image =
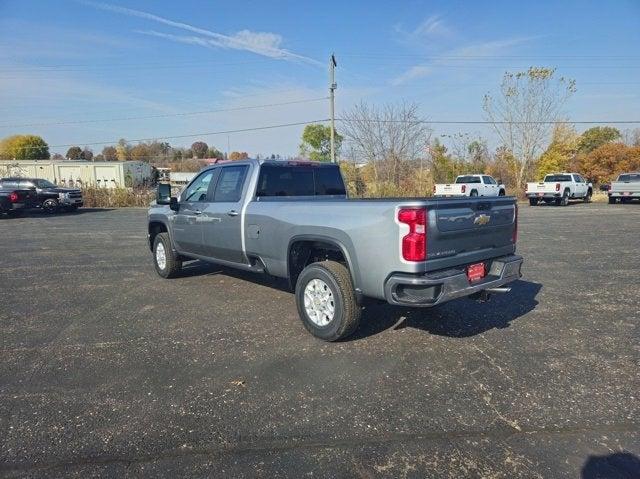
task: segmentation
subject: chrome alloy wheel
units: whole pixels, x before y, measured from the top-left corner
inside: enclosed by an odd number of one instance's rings
[[[335,313],[335,304],[332,292],[328,285],[323,281],[319,279],[312,279],[306,286],[304,292],[304,304],[305,310],[310,320],[315,324],[321,327],[327,326],[333,320]]]
[[[155,255],[157,264],[160,269],[163,270],[166,268],[166,253],[164,245],[162,242],[158,242],[156,249]]]

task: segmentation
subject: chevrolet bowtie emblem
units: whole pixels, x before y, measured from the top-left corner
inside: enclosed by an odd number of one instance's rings
[[[487,215],[483,214],[479,214],[474,220],[474,224],[482,226],[483,225],[485,225],[490,222],[491,217]]]

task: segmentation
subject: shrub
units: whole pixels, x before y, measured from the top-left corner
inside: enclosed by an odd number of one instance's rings
[[[155,199],[156,191],[151,189],[131,188],[111,188],[87,187],[82,190],[83,194],[84,206],[89,207],[105,208],[114,207],[147,207]]]

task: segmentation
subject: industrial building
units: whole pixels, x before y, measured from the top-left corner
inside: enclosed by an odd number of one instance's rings
[[[154,168],[147,163],[138,161],[112,162],[64,161],[13,161],[0,161],[0,177],[13,176],[43,178],[61,186],[73,187],[94,186],[109,188],[134,187],[151,184],[154,180]]]

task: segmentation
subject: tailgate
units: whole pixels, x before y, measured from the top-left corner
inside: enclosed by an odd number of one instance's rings
[[[436,184],[436,195],[462,195],[461,190],[461,184]]]
[[[427,237],[427,262],[439,267],[455,266],[515,252],[514,234],[516,227],[516,200],[512,197],[475,198],[465,197],[466,198],[439,199],[429,209]]]
[[[640,182],[612,182],[610,190],[612,192],[625,192],[629,193],[640,192]]]
[[[555,187],[555,183],[551,183],[540,182],[531,184],[530,183],[531,187],[529,190],[530,192],[549,193],[555,193],[556,191]]]

